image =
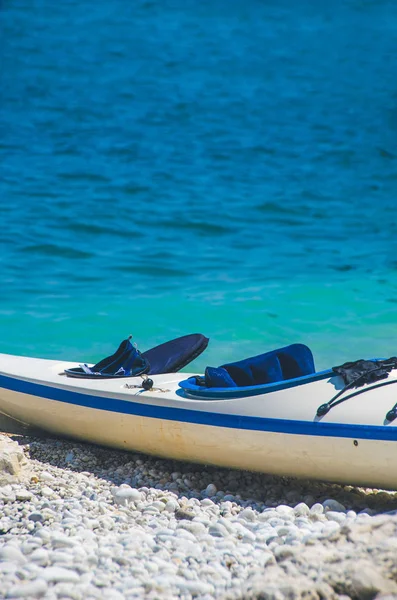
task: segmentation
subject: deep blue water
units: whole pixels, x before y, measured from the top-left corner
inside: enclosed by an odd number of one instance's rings
[[[178,335],[199,331],[212,338],[207,353],[195,363],[196,370],[298,341],[312,346],[319,369],[349,359],[397,354],[397,80],[396,75],[397,5],[394,1],[346,0],[326,1],[261,0],[210,0],[174,2],[113,0],[109,2],[32,0],[0,0],[0,352],[91,361],[109,352],[130,332],[142,350]]]

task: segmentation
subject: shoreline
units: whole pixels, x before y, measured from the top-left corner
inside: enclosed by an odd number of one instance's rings
[[[0,487],[0,574],[3,580],[0,598],[58,598],[119,600],[131,598],[169,599],[174,598],[209,600],[213,598],[308,598],[374,598],[380,594],[397,594],[396,576],[397,568],[390,557],[397,547],[397,517],[389,513],[397,510],[397,493],[223,469],[173,461],[25,432],[21,434],[8,433],[8,437],[17,442],[27,456],[31,471],[27,481]],[[373,561],[371,576],[365,567],[360,578],[355,565],[369,560]]]

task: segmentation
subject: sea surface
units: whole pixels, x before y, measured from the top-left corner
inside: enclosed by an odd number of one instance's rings
[[[113,0],[107,3],[90,0],[0,0],[0,352],[90,362],[109,354],[130,333],[141,350],[180,335],[199,331],[211,338],[209,348],[189,369],[196,371],[297,341],[312,347],[318,369],[364,357],[397,355],[397,3],[393,0],[199,0]]]

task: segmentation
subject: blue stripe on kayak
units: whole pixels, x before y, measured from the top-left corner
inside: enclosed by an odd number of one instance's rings
[[[118,413],[197,424],[245,430],[262,431],[290,434],[376,440],[397,441],[397,427],[328,423],[258,417],[216,413],[133,402],[81,393],[0,375],[0,387],[21,393],[79,406]]]

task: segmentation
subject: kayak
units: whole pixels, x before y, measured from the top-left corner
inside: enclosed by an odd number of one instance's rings
[[[186,372],[145,373],[130,377],[70,376],[83,368],[78,363],[0,354],[0,412],[20,422],[54,434],[121,449],[137,451],[171,459],[272,474],[391,489],[397,489],[397,470],[395,466],[397,447],[397,386],[397,370],[393,365],[383,378],[365,382],[358,386],[346,385],[341,374],[332,369],[316,372],[308,352],[299,363],[295,355],[308,347],[297,344],[263,355],[262,362],[256,357],[214,369],[207,368],[204,376]],[[285,372],[294,375],[280,380],[274,366],[274,356]],[[247,371],[252,380],[241,385],[241,369]],[[374,370],[379,369],[374,361]]]

